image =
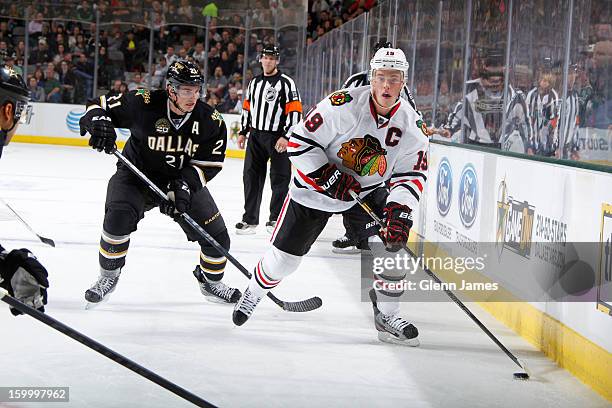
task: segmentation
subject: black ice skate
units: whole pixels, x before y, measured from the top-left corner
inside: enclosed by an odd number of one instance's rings
[[[236,303],[240,299],[241,293],[238,289],[229,287],[220,281],[216,282],[207,280],[200,266],[196,266],[195,270],[192,272],[198,281],[201,293],[205,296],[207,300],[217,303]]]
[[[372,288],[369,293],[373,306],[375,327],[378,331],[378,337],[380,341],[414,347],[419,346],[418,331],[416,327],[408,322],[404,319],[398,316],[384,314],[377,308],[377,300],[375,291]]]
[[[345,235],[342,236],[332,242],[332,252],[340,254],[355,254],[360,253],[361,250],[358,247],[358,243],[354,240],[349,238]]]
[[[251,235],[256,233],[256,229],[257,225],[251,225],[241,221],[235,225],[237,235]]]
[[[249,319],[258,303],[259,303],[264,296],[258,296],[252,293],[249,288],[247,288],[235,307],[232,317],[234,324],[238,326],[242,325]]]
[[[273,233],[275,228],[276,228],[277,221],[269,221],[265,223],[266,229],[271,235]]]
[[[118,282],[121,271],[118,269],[111,271],[101,270],[101,273],[98,279],[93,285],[92,287],[85,292],[85,298],[89,304],[85,307],[89,309],[98,304],[104,301],[107,301],[110,295],[115,289]]]

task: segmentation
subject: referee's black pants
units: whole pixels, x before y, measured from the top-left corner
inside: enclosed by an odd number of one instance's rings
[[[241,220],[250,225],[258,225],[260,208],[266,176],[268,159],[270,162],[270,181],[272,192],[269,221],[276,221],[288,191],[291,174],[291,165],[286,152],[278,153],[274,147],[281,134],[251,129],[246,149],[246,153],[243,171],[243,179],[245,202],[245,212]]]

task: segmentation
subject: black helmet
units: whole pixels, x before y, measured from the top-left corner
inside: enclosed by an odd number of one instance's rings
[[[20,120],[25,123],[29,122],[31,112],[31,108],[29,105],[30,97],[30,93],[22,77],[14,68],[4,65],[0,66],[0,106],[4,106],[8,101],[14,104],[14,122],[15,124]]]
[[[204,78],[197,64],[193,62],[185,60],[177,60],[170,65],[167,72],[166,79],[167,83],[172,86],[189,85],[196,85],[203,86]]]
[[[262,49],[260,59],[262,57],[261,56],[268,55],[273,56],[278,60],[280,56],[279,48],[277,46],[273,45],[267,45]]]

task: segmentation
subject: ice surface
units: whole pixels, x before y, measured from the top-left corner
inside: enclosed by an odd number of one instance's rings
[[[48,268],[50,277],[48,314],[211,402],[222,407],[542,407],[609,407],[603,399],[473,304],[469,306],[510,349],[527,360],[534,374],[530,382],[513,381],[514,364],[490,341],[454,303],[407,303],[401,308],[420,330],[421,347],[413,348],[378,343],[369,304],[360,302],[359,259],[356,255],[333,255],[329,243],[343,232],[340,217],[334,217],[298,270],[273,291],[279,298],[292,301],[320,295],[325,305],[310,313],[287,313],[264,299],[250,321],[238,329],[231,322],[232,306],[206,303],[191,272],[198,260],[198,245],[186,241],[180,228],[156,210],[149,212],[132,238],[126,266],[111,300],[93,310],[85,310],[84,292],[98,275],[98,245],[107,180],[114,171],[114,157],[83,148],[14,144],[5,149],[0,166],[0,194],[38,233],[56,240],[57,248],[47,247],[10,216],[5,207],[0,209],[0,241],[6,248],[29,247]],[[2,302],[0,309],[0,386],[70,386],[70,403],[0,404],[0,406],[89,407],[170,407],[191,406],[180,398],[27,316],[13,318]],[[255,236],[235,236],[233,226],[242,216],[242,160],[228,159],[222,172],[209,185],[228,226],[232,240],[232,254],[251,270],[268,245],[268,235],[262,225]],[[226,281],[244,290],[247,280],[232,266],[227,266]],[[270,190],[266,188],[261,220],[266,221]]]

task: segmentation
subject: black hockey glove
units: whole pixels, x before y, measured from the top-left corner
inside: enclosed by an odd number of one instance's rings
[[[42,265],[30,251],[26,249],[18,249],[8,253],[4,252],[0,254],[0,286],[9,292],[9,294],[21,302],[38,310],[44,313],[44,306],[47,302],[47,292],[46,290],[49,286],[47,270]],[[12,314],[16,316],[22,313],[11,307]]]
[[[399,204],[395,202],[388,202],[384,209],[386,227],[380,230],[379,234],[386,246],[388,251],[395,252],[406,246],[410,230],[413,224],[411,212],[413,211],[408,206]]]
[[[348,191],[352,190],[359,194],[361,190],[361,185],[353,176],[342,172],[333,164],[328,164],[326,165],[310,175],[318,186],[322,188],[323,193],[335,199],[343,201],[352,201],[353,199]]]
[[[95,108],[86,113],[79,121],[81,137],[85,135],[88,131],[90,134],[89,145],[96,150],[100,151],[104,150],[107,154],[112,154],[115,148],[116,136],[113,124],[106,111],[100,108]]]
[[[174,179],[169,184],[168,199],[160,204],[160,210],[162,213],[173,217],[178,214],[186,212],[190,209],[191,193],[189,186],[183,179]]]

